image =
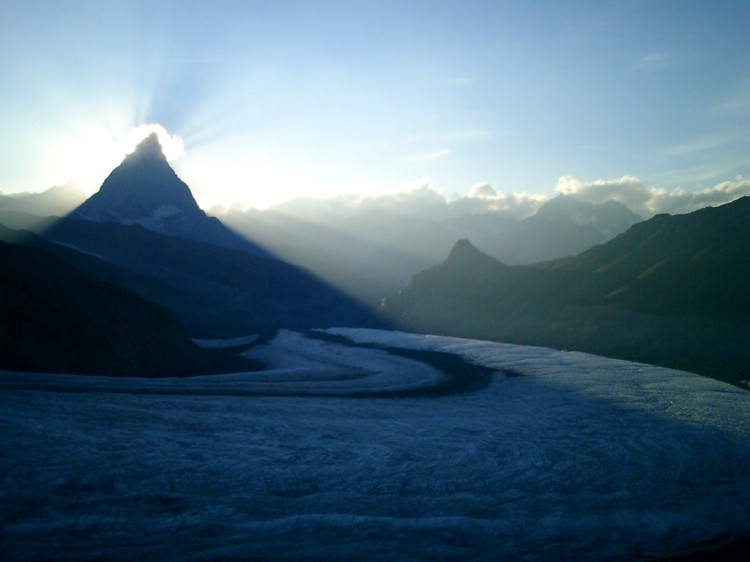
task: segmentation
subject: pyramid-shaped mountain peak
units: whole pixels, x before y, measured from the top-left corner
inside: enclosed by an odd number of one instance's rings
[[[180,179],[167,161],[156,134],[152,133],[140,142],[109,175],[104,181],[99,190],[75,210],[71,216],[75,218],[104,223],[135,224],[158,233],[207,242],[222,246],[264,254],[255,245],[240,238],[229,230],[217,218],[208,216],[199,207],[186,183]]]
[[[483,253],[467,239],[460,239],[455,243],[443,265],[446,267],[458,270],[468,270],[476,267],[483,268],[489,268],[493,270],[499,268],[503,269],[508,267],[489,255]]]
[[[467,239],[459,239],[454,245],[449,254],[448,260],[467,259],[473,259],[481,256],[481,252]]]
[[[166,162],[167,160],[156,133],[151,133],[146,137],[136,146],[134,150],[126,159],[149,159],[160,160]]]
[[[169,217],[177,218],[202,214],[189,188],[177,175],[167,162],[156,134],[151,134],[138,144],[135,150],[124,158],[122,163],[112,171],[102,184],[99,191],[80,206],[75,213],[78,217],[101,222],[137,223],[153,230],[168,232],[167,224],[161,224]]]

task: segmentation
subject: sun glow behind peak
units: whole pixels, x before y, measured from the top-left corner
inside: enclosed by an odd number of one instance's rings
[[[152,133],[156,134],[164,154],[168,161],[173,161],[185,153],[183,138],[168,132],[161,124],[151,123],[133,127],[123,135],[115,135],[103,128],[90,128],[72,138],[58,152],[57,164],[58,174],[62,181],[74,180],[86,194],[95,193],[111,171],[120,164],[125,157],[132,152],[140,142]]]
[[[156,134],[167,161],[172,161],[184,154],[185,150],[183,141],[179,136],[171,134],[161,125],[157,124],[144,124],[132,129],[120,144],[126,154],[132,153],[137,145],[152,133]]]

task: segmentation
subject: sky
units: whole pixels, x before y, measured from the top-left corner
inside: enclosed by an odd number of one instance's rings
[[[176,171],[188,183],[201,206],[241,204],[261,208],[298,197],[373,196],[429,188],[448,199],[467,196],[542,197],[604,185],[640,185],[654,193],[683,194],[723,188],[750,190],[750,46],[746,39],[750,1],[640,0],[482,0],[214,1],[0,0],[0,152],[0,193],[37,192],[72,179],[91,194],[139,138],[158,125]]]

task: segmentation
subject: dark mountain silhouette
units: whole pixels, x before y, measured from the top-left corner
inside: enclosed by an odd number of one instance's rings
[[[431,219],[402,210],[395,203],[392,209],[370,209],[364,204],[360,210],[341,210],[336,206],[289,204],[264,211],[227,211],[220,215],[227,224],[289,261],[300,265],[366,302],[377,305],[383,296],[396,290],[417,272],[440,262],[457,239],[470,239],[478,248],[508,264],[527,264],[576,254],[597,244],[602,244],[642,219],[621,204],[612,201],[601,205],[583,202],[563,195],[544,204],[536,215],[520,221],[504,212],[462,214],[451,218]]]
[[[152,302],[167,303],[179,303],[178,308],[188,309],[196,304],[194,296],[170,285],[162,280],[150,275],[136,273],[122,268],[89,253],[85,253],[63,244],[59,244],[48,240],[27,230],[22,230],[6,228],[0,225],[0,240],[9,243],[39,249],[58,258],[87,276],[93,279],[124,287],[138,294]],[[52,221],[43,231],[47,230],[50,226],[59,221]]]
[[[747,379],[750,360],[750,299],[746,286],[750,273],[750,197],[726,205],[677,216],[660,215],[631,227],[628,231],[605,244],[568,258],[526,266],[504,267],[461,240],[446,261],[415,276],[405,288],[387,298],[382,307],[384,314],[405,329],[578,350],[686,369],[736,383]]]
[[[67,219],[57,223],[44,233],[48,239],[101,258],[138,276],[120,277],[117,282],[166,307],[180,319],[193,337],[228,337],[281,328],[305,329],[338,325],[347,326],[363,325],[371,321],[372,312],[321,282],[304,270],[279,260],[190,240],[157,234],[140,226]],[[160,282],[143,283],[146,278]]]
[[[196,240],[234,249],[265,255],[264,251],[230,231],[217,218],[207,216],[197,204],[188,186],[177,175],[169,165],[163,153],[156,134],[152,133],[141,142],[105,180],[100,189],[73,212],[71,217],[97,222],[110,222],[129,225],[136,224],[154,232]]]
[[[176,318],[165,310],[120,287],[92,279],[50,253],[32,245],[45,243],[32,235],[15,232],[0,226],[2,238],[13,238],[28,245],[0,243],[0,369],[21,371],[140,376],[173,376],[257,369],[258,365],[229,354],[205,350],[193,344]]]
[[[16,228],[30,228],[55,244],[45,249],[97,279],[117,284],[165,307],[179,319],[193,337],[229,337],[282,328],[303,329],[336,325],[360,325],[371,322],[372,312],[317,279],[307,271],[279,260],[253,243],[234,234],[217,219],[206,215],[197,205],[187,185],[179,179],[167,162],[155,134],[143,140],[105,180],[100,190],[69,216],[56,220],[35,221],[20,213],[6,214],[5,219]]]

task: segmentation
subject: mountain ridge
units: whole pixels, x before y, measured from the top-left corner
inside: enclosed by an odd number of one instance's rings
[[[189,338],[215,339],[272,333],[281,328],[301,330],[320,327],[373,325],[374,313],[301,268],[287,263],[228,230],[216,217],[208,217],[198,206],[190,190],[169,165],[154,134],[142,141],[104,181],[100,190],[65,217],[41,217],[18,210],[0,210],[0,221],[31,232],[26,232],[0,227],[0,238],[4,244],[0,259],[0,296],[3,312],[0,328],[4,356],[0,369],[142,376],[223,373],[232,365],[240,371],[256,368],[253,363],[223,352],[201,350]]]
[[[75,219],[67,219],[57,223],[43,234],[48,240],[82,250],[104,259],[128,271],[158,279],[173,289],[169,292],[160,291],[146,295],[173,312],[185,325],[193,337],[234,337],[278,328],[303,329],[340,324],[353,326],[367,324],[372,314],[362,306],[320,281],[303,269],[283,261],[208,243],[155,233],[136,224],[100,223]]]
[[[218,214],[231,228],[249,237],[288,261],[308,268],[321,278],[345,289],[365,302],[377,306],[384,296],[400,288],[416,273],[441,262],[458,239],[469,238],[477,248],[509,265],[527,264],[576,254],[594,245],[603,243],[641,218],[619,203],[603,204],[586,203],[562,195],[542,205],[537,215],[520,220],[502,211],[478,214],[466,212],[453,217],[431,218],[420,209],[379,206],[375,203],[358,205],[316,204],[305,205],[306,201],[291,202],[268,210],[227,211]]]
[[[750,359],[750,298],[745,287],[750,271],[747,256],[750,245],[750,198],[743,198],[717,208],[708,208],[685,215],[658,215],[633,227],[610,241],[572,257],[524,266],[503,267],[497,262],[496,273],[487,277],[478,266],[457,265],[453,258],[416,275],[404,288],[385,298],[380,311],[397,326],[409,330],[577,350],[685,369],[735,383],[748,379]],[[483,261],[494,259],[485,255]]]
[[[65,216],[79,206],[87,198],[76,182],[70,181],[65,184],[51,187],[44,191],[37,193],[22,193],[10,195],[0,195],[0,210],[23,213],[28,213],[38,216]]]

